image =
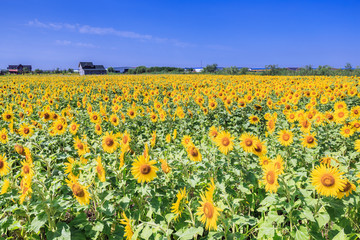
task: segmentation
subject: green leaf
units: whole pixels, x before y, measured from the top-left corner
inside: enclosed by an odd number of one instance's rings
[[[202,235],[203,233],[203,229],[202,227],[194,228],[196,227],[192,227],[188,229],[184,232],[179,235],[180,234],[176,234],[178,235],[180,240],[189,240],[194,238],[196,234],[197,235]]]
[[[303,217],[301,218],[306,219],[310,221],[315,222],[315,220],[313,216],[313,213],[309,210],[311,209],[307,208],[305,210],[301,212],[300,217]]]
[[[303,226],[300,226],[300,229],[299,227],[295,234],[295,240],[305,240],[309,239],[309,234],[307,228]]]
[[[325,224],[329,222],[330,218],[329,214],[328,213],[324,211],[325,212],[320,212],[317,218],[316,219],[317,222],[319,226],[319,228],[322,228]]]
[[[62,222],[58,222],[56,226],[57,228],[56,232],[47,232],[46,236],[48,240],[66,240],[71,239],[71,235],[70,228],[66,223]]]
[[[345,235],[343,228],[333,239],[334,240],[343,240],[347,239],[346,233]]]
[[[30,231],[34,231],[32,232],[38,233],[43,225],[47,222],[47,215],[44,213],[42,213],[35,217],[31,223],[29,230]]]
[[[151,227],[149,225],[145,225],[147,226],[142,230],[141,236],[140,234],[141,238],[145,239],[149,239],[153,232],[152,231]]]

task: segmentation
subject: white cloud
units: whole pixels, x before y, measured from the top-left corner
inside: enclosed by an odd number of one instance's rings
[[[87,25],[74,24],[62,23],[47,23],[41,22],[36,19],[32,21],[29,21],[27,25],[29,26],[42,28],[56,30],[69,30],[77,32],[82,34],[105,35],[109,35],[121,37],[126,38],[136,39],[144,41],[151,41],[159,43],[166,43],[171,44],[175,46],[182,47],[193,46],[193,44],[188,43],[180,41],[176,39],[171,39],[165,38],[155,37],[151,35],[141,34],[135,32],[129,31],[123,31],[117,30],[113,28],[107,28],[95,27]]]
[[[90,43],[77,42],[73,42],[68,40],[56,40],[55,43],[56,45],[63,46],[74,46],[81,47],[92,48],[96,48],[96,46]]]

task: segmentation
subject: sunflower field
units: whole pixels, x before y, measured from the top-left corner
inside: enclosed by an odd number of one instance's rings
[[[0,234],[0,239],[237,239],[360,239],[360,137],[360,108],[359,77],[320,77],[188,75],[121,75],[103,76],[47,75],[37,76],[0,76]]]

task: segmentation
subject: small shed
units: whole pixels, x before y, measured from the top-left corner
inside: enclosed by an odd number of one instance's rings
[[[95,65],[91,62],[80,62],[79,65],[79,74],[82,75],[100,75],[107,74],[107,72],[103,65]]]

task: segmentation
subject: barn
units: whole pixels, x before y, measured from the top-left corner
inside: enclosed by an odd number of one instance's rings
[[[9,65],[8,68],[7,67],[9,73],[18,74],[20,74],[24,72],[31,72],[32,70],[32,66],[30,65],[24,65],[20,64],[18,65]]]
[[[82,75],[100,75],[107,74],[107,72],[103,65],[95,65],[91,62],[80,62],[79,65],[79,74]]]

